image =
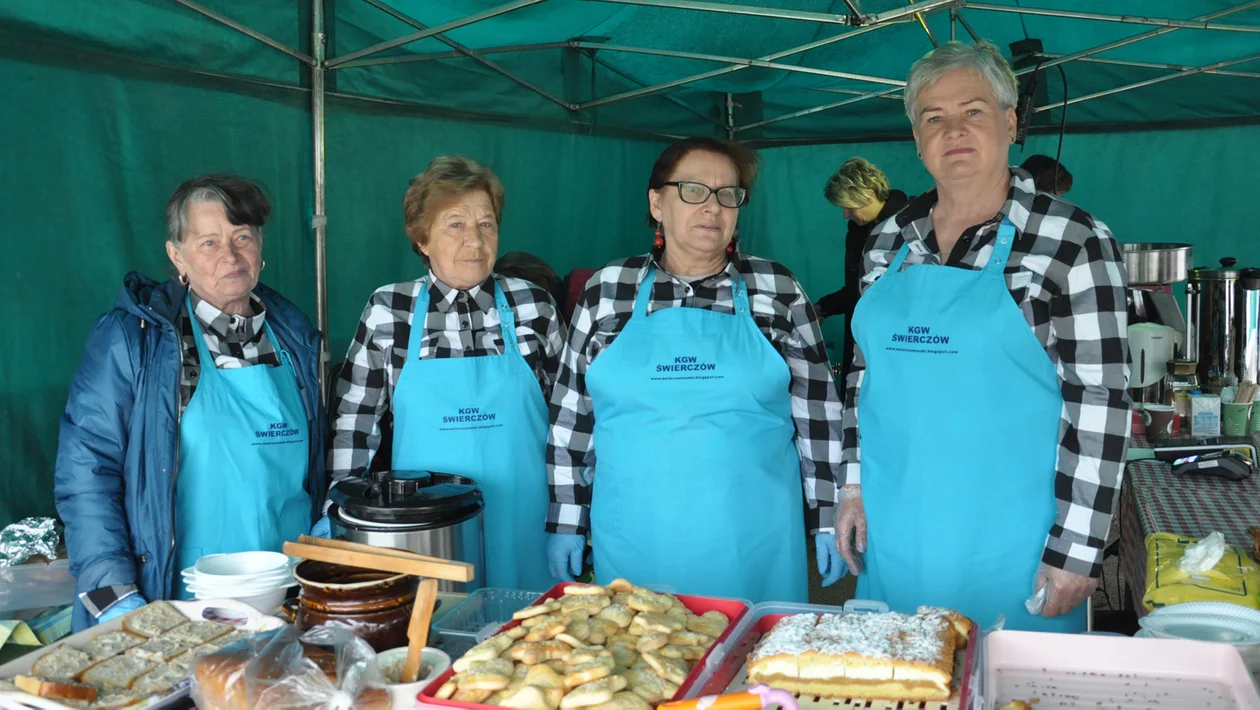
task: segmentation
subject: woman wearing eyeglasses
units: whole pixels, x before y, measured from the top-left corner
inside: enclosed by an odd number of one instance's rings
[[[562,582],[580,573],[587,534],[591,536],[596,580],[603,584],[622,576],[640,584],[669,586],[682,593],[762,600],[807,601],[805,535],[814,534],[818,566],[826,587],[847,572],[835,549],[833,523],[840,444],[840,408],[815,312],[793,275],[779,263],[741,253],[733,239],[740,208],[747,203],[758,165],[756,155],[738,143],[691,137],[668,147],[656,161],[648,184],[649,222],[656,230],[652,252],[611,263],[591,277],[578,301],[551,401],[548,465],[550,492],[548,553],[551,575]]]

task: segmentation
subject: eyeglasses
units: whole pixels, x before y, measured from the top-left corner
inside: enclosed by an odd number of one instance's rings
[[[702,204],[708,201],[710,195],[716,193],[719,205],[729,208],[740,208],[748,202],[748,191],[744,188],[737,186],[727,186],[714,189],[702,183],[685,181],[681,182],[665,182],[664,185],[676,186],[680,199],[686,204]]]

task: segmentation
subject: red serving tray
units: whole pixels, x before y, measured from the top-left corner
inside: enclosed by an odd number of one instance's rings
[[[764,635],[769,632],[778,621],[794,614],[769,614],[758,619],[745,635],[735,643],[721,661],[722,665],[717,668],[697,694],[697,696],[707,696],[724,694],[746,663],[749,654]],[[971,690],[970,683],[973,671],[977,647],[980,642],[977,625],[973,621],[968,640],[960,685],[958,708],[968,708]]]
[[[749,609],[746,603],[734,600],[677,594],[677,598],[682,601],[685,607],[694,614],[700,615],[709,611],[718,611],[726,615],[730,621],[725,631],[710,647],[706,654],[697,663],[671,700],[684,697],[704,670],[712,651],[723,644]],[[437,690],[455,674],[454,669],[450,668],[422,690],[416,698],[423,705],[477,710],[495,707],[482,704],[461,702],[433,697]],[[553,587],[531,606],[536,606],[551,600],[564,596],[564,588],[574,583],[562,583]],[[520,625],[522,621],[514,620],[501,627],[493,636]]]

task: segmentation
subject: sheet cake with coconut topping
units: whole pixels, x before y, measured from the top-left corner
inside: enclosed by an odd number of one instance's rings
[[[837,698],[870,698],[920,701],[949,700],[956,648],[960,648],[957,630],[965,618],[947,610],[925,608],[913,615],[896,613],[825,615],[806,614],[783,617],[754,649],[749,658],[748,671],[750,683],[763,683],[804,695]]]

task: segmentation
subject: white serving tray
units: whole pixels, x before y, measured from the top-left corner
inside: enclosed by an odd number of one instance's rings
[[[171,601],[172,605],[191,620],[202,620],[204,611],[209,608],[222,609],[237,613],[243,620],[238,629],[256,632],[277,628],[287,623],[277,617],[264,615],[246,604],[235,600],[199,600],[195,601]],[[39,648],[0,667],[0,678],[10,678],[16,675],[29,673],[35,662],[57,645],[66,644],[76,648],[81,648],[89,643],[96,635],[122,629],[123,618],[119,617],[68,637],[52,645]],[[19,691],[0,691],[0,707],[9,710],[81,710],[52,699],[35,696]],[[171,690],[167,695],[152,698],[143,703],[132,706],[128,710],[161,710],[188,696],[190,681],[186,679]]]

